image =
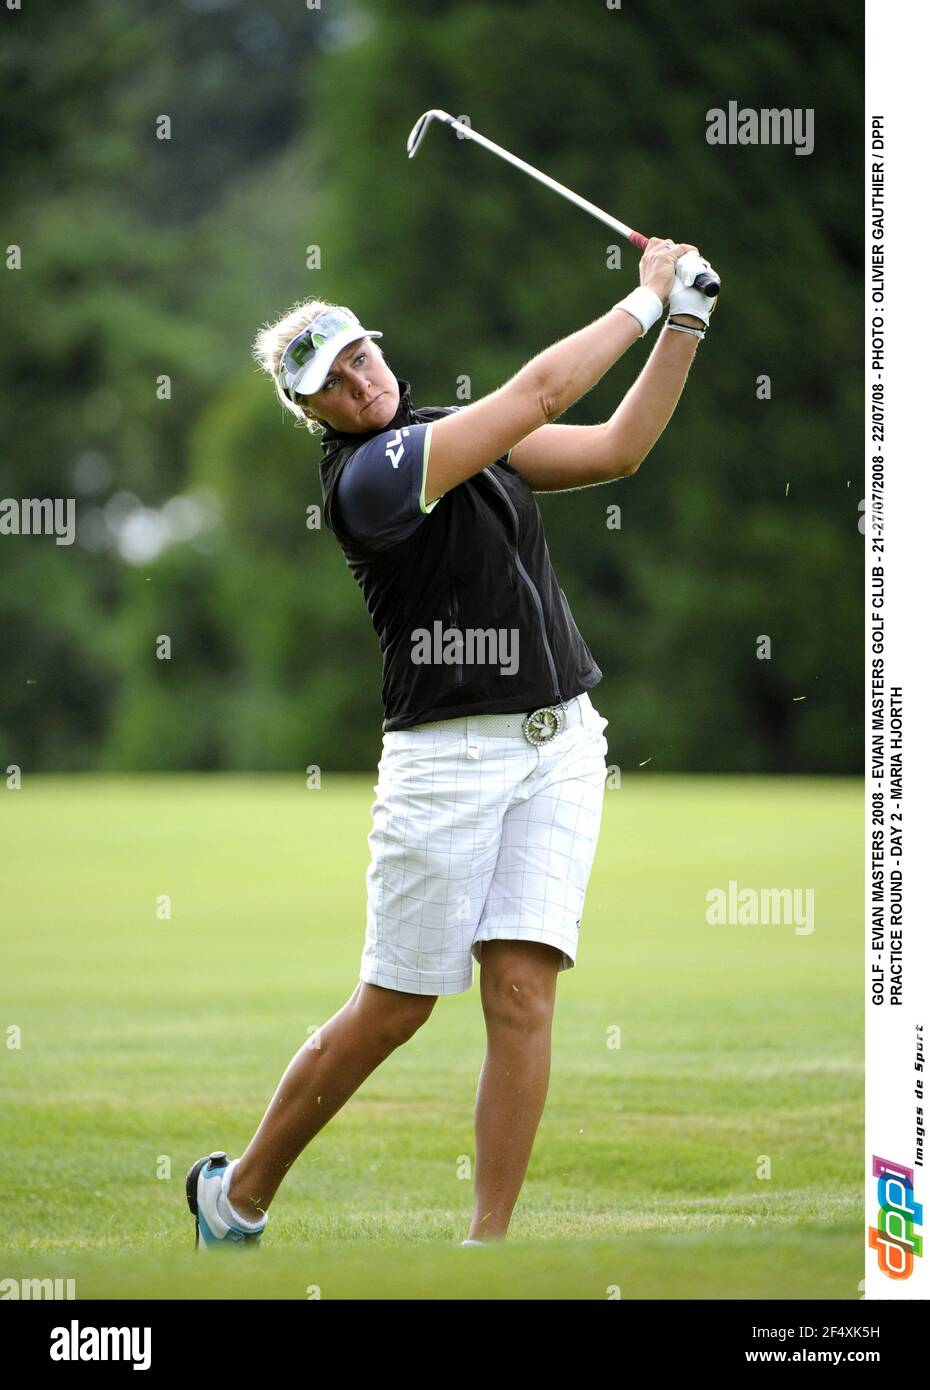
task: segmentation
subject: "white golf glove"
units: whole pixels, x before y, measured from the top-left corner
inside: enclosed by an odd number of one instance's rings
[[[716,306],[716,298],[710,298],[701,291],[693,288],[693,281],[700,272],[709,271],[719,278],[708,261],[697,252],[687,252],[676,264],[675,282],[669,296],[668,307],[669,315],[678,314],[689,314],[701,320],[705,325],[709,324],[710,315]]]

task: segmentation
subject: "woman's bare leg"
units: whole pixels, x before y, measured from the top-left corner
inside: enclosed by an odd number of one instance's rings
[[[294,1160],[363,1082],[392,1051],[414,1034],[431,1012],[437,996],[410,994],[361,981],[347,1003],[298,1050],[285,1072],[256,1133],[240,1159],[230,1181],[228,1200],[242,1216],[258,1221],[268,1207]]]
[[[504,1238],[523,1182],[548,1089],[551,1053],[551,1025],[561,951],[539,943],[499,940],[483,942],[480,975],[481,994],[487,1029],[487,1050],[479,1081],[475,1115],[476,1139],[475,1206],[468,1238],[491,1241]]]

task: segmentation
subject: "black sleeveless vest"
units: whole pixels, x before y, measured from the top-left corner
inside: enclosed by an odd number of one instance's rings
[[[409,382],[397,379],[401,393],[396,416],[384,427],[365,433],[347,433],[324,427],[320,468],[325,524],[334,534],[363,593],[383,656],[384,733],[466,714],[527,712],[568,699],[595,686],[603,676],[576,626],[550,561],[540,514],[532,489],[504,456],[447,492],[408,538],[382,552],[367,549],[348,534],[341,523],[336,495],[337,481],[356,447],[377,435],[454,413],[457,407],[412,407]],[[487,629],[505,630],[518,658],[511,674],[486,659],[490,650],[470,635]],[[453,628],[464,634],[460,644],[451,639],[444,649],[453,660],[414,661],[415,633],[449,634]]]

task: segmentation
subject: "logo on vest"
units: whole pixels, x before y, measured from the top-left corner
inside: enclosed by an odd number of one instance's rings
[[[386,454],[391,460],[393,468],[397,469],[404,452],[403,438],[409,434],[409,428],[398,428],[393,435],[387,441],[385,447]]]

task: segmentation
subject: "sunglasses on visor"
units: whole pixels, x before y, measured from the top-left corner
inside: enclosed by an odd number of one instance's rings
[[[332,338],[349,326],[351,321],[341,314],[330,312],[320,316],[288,344],[282,356],[279,368],[279,382],[289,398],[293,400],[293,386],[305,368]]]

